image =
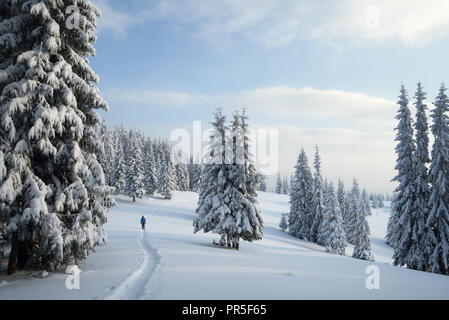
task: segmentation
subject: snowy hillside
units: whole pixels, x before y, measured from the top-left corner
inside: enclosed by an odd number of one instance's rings
[[[105,227],[109,240],[107,245],[99,248],[81,267],[80,290],[68,290],[65,285],[66,273],[52,273],[45,279],[34,278],[28,274],[19,273],[12,277],[0,276],[0,299],[434,299],[449,298],[449,277],[399,268],[390,265],[393,252],[383,241],[388,217],[388,209],[373,209],[373,215],[368,218],[372,233],[373,252],[377,261],[373,264],[380,268],[380,290],[368,290],[364,284],[368,275],[364,270],[374,263],[350,258],[352,248],[347,248],[347,256],[332,255],[325,253],[322,247],[290,237],[277,227],[282,213],[288,212],[288,196],[260,192],[259,198],[265,225],[263,240],[252,243],[241,242],[240,251],[226,249],[212,245],[212,238],[218,239],[218,235],[206,234],[193,235],[192,222],[198,194],[186,192],[176,192],[172,201],[155,198],[145,198],[134,203],[124,196],[117,197],[117,206],[110,211],[108,221]],[[148,217],[147,232],[139,230],[139,219],[143,215]]]

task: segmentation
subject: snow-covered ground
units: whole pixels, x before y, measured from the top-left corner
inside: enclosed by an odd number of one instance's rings
[[[288,196],[260,192],[259,198],[265,225],[263,240],[252,243],[242,242],[240,251],[229,250],[212,245],[212,239],[219,236],[211,234],[193,234],[192,222],[198,194],[179,191],[171,202],[154,197],[145,198],[134,203],[125,197],[117,197],[117,206],[110,211],[108,223],[105,227],[108,233],[109,241],[107,245],[98,249],[81,267],[80,290],[67,290],[66,285],[67,274],[54,272],[45,279],[33,278],[27,272],[10,277],[4,275],[0,276],[0,299],[449,299],[449,277],[399,268],[391,265],[393,251],[385,244],[384,239],[389,209],[373,209],[373,215],[369,217],[372,234],[373,251],[376,259],[374,263],[351,258],[352,247],[347,248],[347,256],[332,255],[325,253],[322,247],[290,237],[278,228],[281,214],[288,212]],[[367,278],[366,267],[376,265],[380,271],[380,290],[367,290],[365,283]],[[146,233],[140,230],[139,220],[142,215],[149,217]]]

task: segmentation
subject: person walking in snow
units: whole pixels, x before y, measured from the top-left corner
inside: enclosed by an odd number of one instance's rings
[[[146,220],[144,216],[143,215],[140,221],[142,226],[142,230],[146,230],[145,229]]]

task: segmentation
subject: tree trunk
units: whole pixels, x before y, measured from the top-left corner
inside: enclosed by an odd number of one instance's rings
[[[237,237],[238,238],[233,238],[231,242],[232,244],[232,248],[238,250],[239,250],[239,238]]]
[[[28,249],[29,245],[29,241],[19,241],[18,247],[19,247],[17,266],[20,268],[21,268],[25,267],[29,259],[29,253]]]
[[[225,247],[226,245],[227,240],[226,239],[226,235],[224,234],[223,233],[219,242],[220,246]]]
[[[11,245],[11,251],[9,257],[7,274],[10,275],[14,273],[15,273],[16,269],[17,260],[19,251],[19,246],[18,233],[14,232],[12,236]]]
[[[137,201],[136,200],[134,195],[133,198],[133,202]]]

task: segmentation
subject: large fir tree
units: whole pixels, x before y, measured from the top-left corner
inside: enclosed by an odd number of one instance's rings
[[[104,173],[105,177],[105,181],[107,185],[112,185],[112,178],[114,170],[115,158],[114,141],[113,135],[109,129],[106,122],[104,117],[100,127],[99,132],[100,138],[103,144],[103,149],[98,155],[98,161],[102,166]]]
[[[415,127],[416,133],[416,148],[413,160],[413,167],[414,171],[412,185],[413,195],[412,206],[409,210],[405,210],[399,221],[402,229],[401,234],[395,250],[394,261],[396,265],[405,265],[409,268],[424,271],[428,269],[428,258],[431,253],[431,240],[432,236],[426,226],[428,214],[428,203],[430,195],[430,189],[428,181],[428,172],[427,165],[430,161],[429,157],[428,148],[429,139],[428,134],[428,126],[426,113],[427,107],[424,103],[426,97],[420,82],[415,95],[416,117]],[[379,207],[383,206],[382,196],[380,194],[379,199]]]
[[[370,231],[368,223],[366,219],[366,215],[361,211],[356,214],[356,218],[354,228],[354,248],[353,257],[356,258],[370,261],[374,261],[374,257],[371,252],[371,248]]]
[[[397,170],[397,174],[393,180],[399,184],[395,191],[395,196],[392,203],[392,212],[388,224],[386,240],[394,249],[398,246],[403,235],[405,219],[412,214],[415,192],[413,185],[415,179],[414,177],[415,173],[413,157],[415,153],[415,143],[413,133],[412,121],[409,106],[409,100],[407,92],[403,84],[400,90],[400,94],[398,102],[399,108],[396,118],[399,122],[396,128],[397,133],[395,141],[397,141],[396,150],[397,157],[395,169]]]
[[[95,109],[107,109],[107,104],[100,95],[97,85],[99,78],[89,66],[88,57],[96,55],[92,45],[96,40],[95,31],[100,11],[90,0],[33,1],[1,1],[5,6],[0,24],[0,115],[2,120],[0,126],[0,203],[7,208],[8,231],[12,244],[8,273],[15,273],[17,258],[19,267],[30,263],[43,265],[49,269],[58,269],[86,258],[89,252],[106,241],[102,226],[106,221],[107,208],[113,203],[106,188],[103,171],[95,156],[103,150],[97,131],[100,119]],[[66,22],[70,15],[68,7],[75,4],[80,8],[76,28],[68,28]]]
[[[363,209],[361,195],[357,179],[353,179],[353,187],[349,195],[348,204],[347,220],[346,233],[346,240],[351,244],[355,244],[357,233],[356,225],[360,215],[365,216],[364,207]]]
[[[313,181],[311,171],[308,162],[307,156],[303,148],[298,157],[294,179],[290,196],[289,233],[293,236],[301,239],[308,240],[313,221],[312,203],[313,197]]]
[[[277,194],[281,194],[283,193],[283,189],[281,176],[280,173],[278,173],[277,178],[275,190],[276,195]]]
[[[136,198],[142,198],[144,194],[144,177],[143,164],[142,149],[141,140],[137,133],[132,133],[130,139],[130,153],[127,158],[126,169],[125,177],[126,175],[125,195],[132,197],[133,201],[136,201]]]
[[[345,235],[346,233],[346,228],[348,217],[347,219],[348,205],[348,201],[347,196],[345,191],[344,182],[340,179],[339,178],[338,185],[337,194],[337,198],[342,216],[343,222],[343,226],[345,230]]]
[[[145,147],[144,152],[145,156],[144,161],[144,183],[145,189],[148,194],[152,195],[156,192],[157,188],[157,174],[156,161],[154,156],[153,143],[151,139],[147,138],[145,142]]]
[[[222,113],[221,109],[217,109],[215,113],[215,120],[212,124],[213,128],[213,133],[211,133],[208,149],[208,155],[205,159],[205,163],[201,182],[198,204],[194,221],[194,234],[202,230],[205,232],[213,232],[222,235],[221,244],[227,245],[227,236],[222,227],[225,220],[231,212],[225,199],[226,195],[226,191],[229,186],[228,173],[228,165],[225,160],[226,152],[231,152],[224,147],[229,145],[226,142],[226,118]]]
[[[345,249],[346,245],[345,232],[343,226],[343,222],[339,204],[334,189],[333,185],[332,183],[328,185],[326,192],[324,211],[323,211],[321,227],[321,232],[320,236],[321,240],[321,244],[325,246],[327,252],[334,254],[345,255]]]
[[[324,198],[323,181],[321,173],[321,158],[320,158],[318,146],[316,146],[314,162],[314,166],[315,170],[314,174],[313,189],[312,214],[313,220],[311,229],[309,239],[314,242],[318,242],[320,244],[324,244],[320,240],[324,236],[321,231],[321,225],[323,217],[324,203]]]
[[[161,161],[158,178],[158,192],[165,197],[164,198],[168,200],[172,199],[173,195],[173,191],[176,189],[175,172],[174,166],[172,160],[170,146],[164,145],[160,153]]]
[[[429,201],[430,212],[427,221],[427,225],[429,228],[429,240],[433,245],[429,261],[429,267],[432,272],[449,275],[449,214],[448,210],[449,198],[448,186],[449,182],[449,129],[448,122],[449,100],[446,91],[446,86],[442,84],[438,95],[434,103],[435,107],[430,114],[433,121],[432,130],[435,139],[432,151],[432,159],[429,171],[429,180],[431,184],[431,195]]]
[[[205,164],[201,182],[200,194],[194,222],[194,232],[202,231],[207,232],[213,232],[221,235],[220,244],[239,249],[239,240],[251,241],[261,239],[263,235],[263,223],[256,199],[257,195],[256,190],[258,182],[256,170],[252,161],[249,146],[248,127],[246,113],[244,109],[241,114],[235,113],[232,125],[232,134],[229,135],[225,117],[218,108],[213,123],[214,131],[210,138],[208,157],[205,160]]]
[[[116,193],[119,194],[123,193],[125,188],[126,182],[126,166],[122,140],[120,137],[118,129],[115,133],[115,150],[116,150],[114,166],[114,170],[112,174],[111,183],[114,188]]]
[[[238,111],[234,113],[231,129],[233,162],[231,166],[228,166],[228,172],[229,186],[226,191],[228,206],[230,213],[223,225],[222,229],[226,234],[231,247],[239,249],[239,239],[241,238],[246,241],[261,240],[263,235],[263,222],[257,200],[257,195],[256,188],[258,183],[257,172],[254,165],[249,147],[249,132],[248,119],[245,108],[239,113]]]

